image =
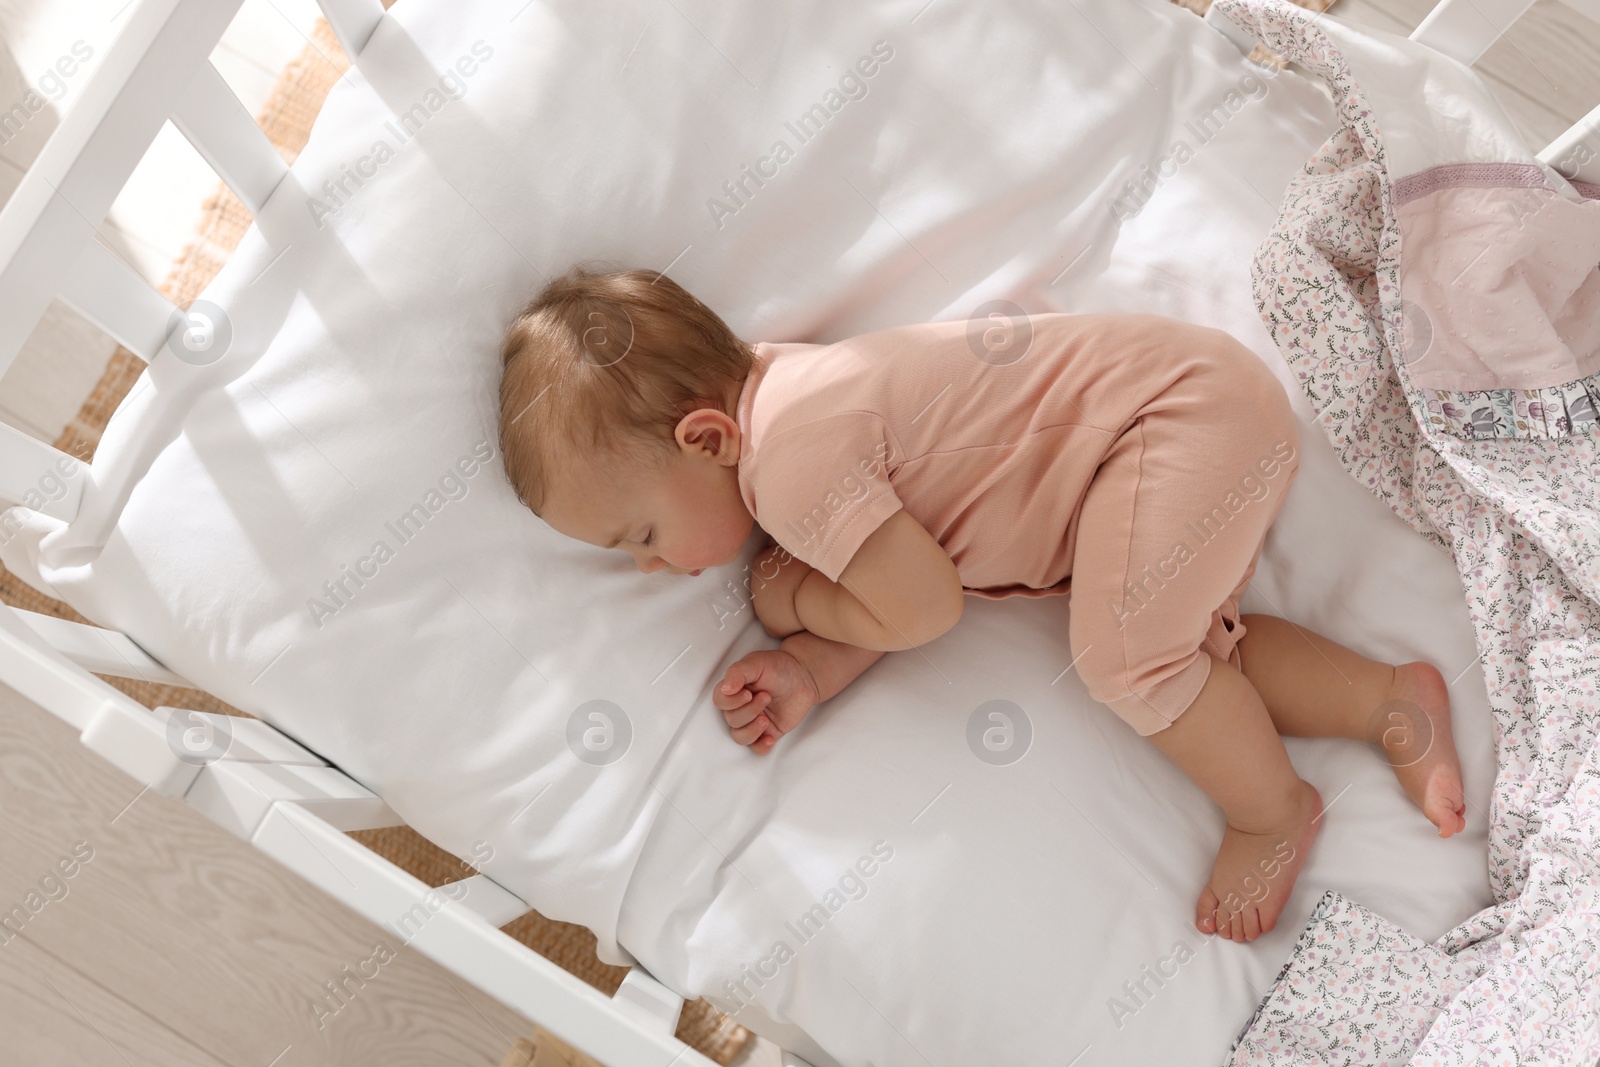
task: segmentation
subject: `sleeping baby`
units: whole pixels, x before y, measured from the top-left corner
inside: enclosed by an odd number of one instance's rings
[[[1274,927],[1320,824],[1322,798],[1292,767],[1281,736],[1363,738],[1383,750],[1402,787],[1445,838],[1465,828],[1464,800],[1445,680],[1430,663],[1381,664],[1280,617],[1239,614],[1240,600],[1298,467],[1298,429],[1282,385],[1255,355],[1226,333],[1151,314],[1043,314],[896,326],[830,344],[744,343],[714,312],[667,277],[648,270],[595,273],[578,266],[548,285],[514,320],[504,341],[500,433],[506,472],[520,499],[558,533],[630,554],[640,571],[691,576],[738,560],[756,523],[773,542],[754,559],[754,614],[780,648],[753,652],[731,666],[712,694],[736,741],[764,754],[817,704],[837,694],[886,652],[911,649],[939,638],[959,621],[966,597],[1071,596],[1067,657],[1089,693],[1174,761],[1226,814],[1223,840],[1194,912],[1197,929],[1247,942]]]

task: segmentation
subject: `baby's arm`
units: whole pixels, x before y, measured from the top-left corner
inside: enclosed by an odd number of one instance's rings
[[[723,713],[733,739],[760,755],[770,751],[780,738],[800,725],[811,708],[839,693],[884,654],[828,640],[805,630],[787,637],[778,651],[758,650],[748,654],[730,668],[713,693],[713,702]]]
[[[790,654],[805,667],[813,679],[817,692],[817,703],[823,702],[840,692],[863,673],[885,653],[881,651],[862,648],[826,639],[808,631],[802,631],[784,639],[780,646],[781,650]]]
[[[800,582],[794,597],[795,614],[805,629],[816,635],[863,649],[886,651],[906,650],[937,638],[954,626],[962,612],[965,594],[953,561],[938,542],[903,508],[889,517],[863,542],[834,583],[819,571],[813,571]]]
[[[735,740],[759,753],[769,752],[780,736],[796,727],[810,708],[843,690],[887,651],[909,648],[945,633],[960,617],[964,592],[952,561],[937,542],[902,509],[885,520],[860,546],[835,583],[775,545],[757,558],[756,612],[770,636],[785,635],[780,648],[785,663],[798,665],[805,677],[771,660],[775,652],[755,651],[733,666],[713,698],[723,712]]]

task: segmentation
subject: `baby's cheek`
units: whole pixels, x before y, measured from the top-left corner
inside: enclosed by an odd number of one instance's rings
[[[698,529],[696,549],[696,559],[702,562],[693,563],[694,567],[719,565],[742,544],[747,535],[746,524],[740,515],[728,514],[713,522],[703,522]]]

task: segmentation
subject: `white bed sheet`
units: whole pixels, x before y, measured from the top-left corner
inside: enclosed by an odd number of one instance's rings
[[[107,428],[82,516],[70,531],[37,515],[3,553],[6,564],[228,701],[272,721],[381,793],[415,828],[458,855],[494,853],[484,870],[550,916],[590,926],[607,961],[638,961],[679,992],[738,1008],[726,985],[786,941],[792,952],[737,1017],[822,1064],[1215,1064],[1270,982],[1321,891],[1333,887],[1430,940],[1491,901],[1483,858],[1493,740],[1468,617],[1454,566],[1343,472],[1315,426],[1302,426],[1303,464],[1243,606],[1288,617],[1374,657],[1433,660],[1452,678],[1470,810],[1467,833],[1439,842],[1375,753],[1354,742],[1289,740],[1290,756],[1330,805],[1325,825],[1278,929],[1249,946],[1202,940],[1188,920],[1221,831],[1221,814],[1160,754],[1089,697],[1067,666],[1067,599],[970,601],[959,628],[924,648],[890,655],[763,758],[732,743],[708,693],[729,662],[771,642],[729,589],[750,559],[697,578],[639,575],[626,557],[562,539],[516,503],[497,464],[455,464],[495,438],[496,351],[503,324],[547,276],[582,258],[666,269],[749,339],[825,341],[900,322],[964,317],[992,297],[1035,311],[1150,310],[1230,330],[1273,367],[1303,418],[1308,410],[1255,314],[1247,269],[1287,181],[1335,125],[1322,88],[1290,72],[1269,81],[1201,20],[1161,0],[985,5],[490,2],[468,6],[401,0],[329,99],[296,166],[204,298],[226,309],[234,339],[224,358],[202,367],[161,355]],[[881,40],[894,52],[812,139],[718,226],[707,204]],[[980,762],[965,741],[972,710],[995,698],[1023,707],[1035,734],[1025,758],[1005,767]],[[631,738],[617,761],[595,766],[574,756],[568,726],[595,699],[624,709]],[[881,842],[871,878],[804,944],[789,927]],[[1168,166],[1143,210],[1121,220],[1111,204],[1180,138],[1193,157]],[[404,544],[391,525],[417,503],[438,508]],[[359,586],[343,577],[381,541],[393,551]],[[1191,123],[1220,105],[1221,131],[1201,144]],[[401,140],[396,116],[421,103],[421,133]],[[452,67],[464,94],[428,96]]]

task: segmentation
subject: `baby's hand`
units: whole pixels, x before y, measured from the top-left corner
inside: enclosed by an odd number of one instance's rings
[[[757,556],[752,564],[752,592],[756,616],[769,637],[785,638],[804,629],[795,610],[795,595],[799,586],[814,569],[775,543]]]
[[[811,674],[795,657],[781,650],[760,650],[748,654],[731,666],[713,691],[713,703],[723,712],[734,740],[760,754],[770,751],[780,737],[797,727],[818,700],[818,690]]]

